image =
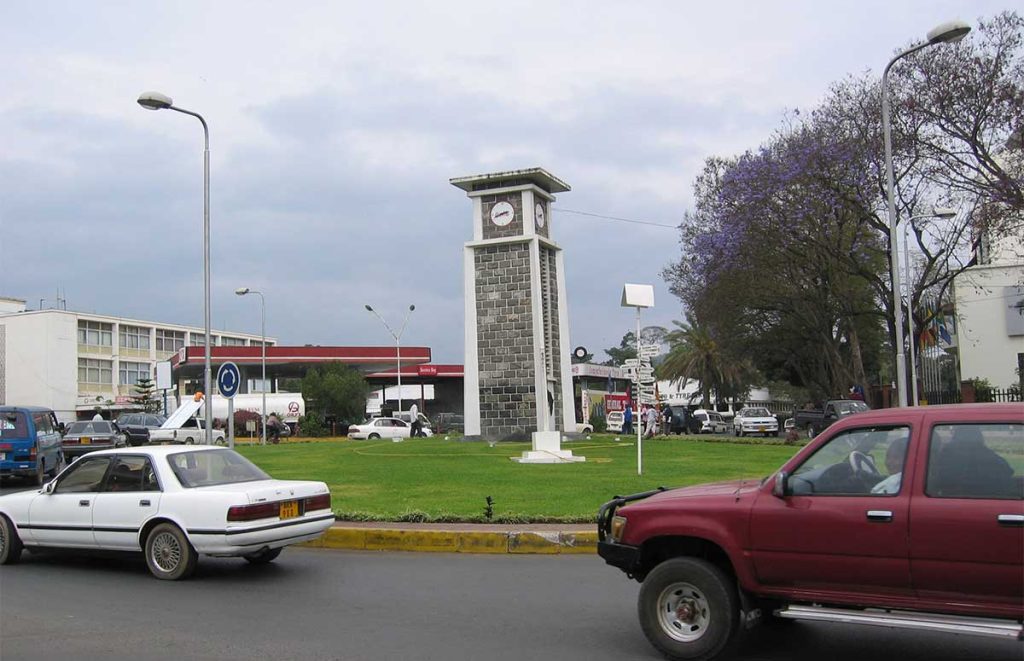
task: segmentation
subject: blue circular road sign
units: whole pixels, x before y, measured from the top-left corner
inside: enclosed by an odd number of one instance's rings
[[[218,370],[217,377],[217,384],[221,395],[227,398],[232,398],[237,394],[240,383],[240,374],[238,366],[230,361],[222,364]]]

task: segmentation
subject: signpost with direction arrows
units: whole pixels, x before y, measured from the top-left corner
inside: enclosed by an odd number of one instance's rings
[[[217,385],[221,395],[228,399],[228,444],[230,448],[234,447],[235,436],[234,431],[234,413],[233,398],[237,394],[241,380],[239,369],[235,363],[231,362],[225,362],[220,367],[217,374]],[[208,425],[213,421],[207,421]]]

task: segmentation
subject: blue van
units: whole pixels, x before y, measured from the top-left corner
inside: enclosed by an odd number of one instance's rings
[[[58,424],[55,414],[51,409],[39,407],[0,406],[0,477],[17,476],[30,477],[35,485],[43,485],[47,475],[56,475],[63,466],[61,431],[62,425]]]

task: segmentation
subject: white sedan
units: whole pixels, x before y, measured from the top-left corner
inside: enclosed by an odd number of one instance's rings
[[[733,423],[734,433],[741,437],[747,434],[760,434],[778,436],[779,432],[779,426],[777,418],[765,407],[745,407],[734,416]]]
[[[159,579],[174,580],[186,578],[194,571],[199,555],[242,557],[255,565],[273,561],[285,546],[318,538],[334,523],[330,492],[324,482],[275,480],[234,450],[209,446],[147,446],[91,452],[77,460],[40,489],[0,496],[0,565],[17,562],[24,547],[58,547],[62,548],[143,551],[151,573]]]
[[[411,433],[411,424],[397,418],[389,417],[378,417],[358,425],[351,425],[348,430],[347,437],[354,439],[378,439],[409,438]],[[428,437],[433,435],[431,430],[427,427],[422,427],[423,435]]]

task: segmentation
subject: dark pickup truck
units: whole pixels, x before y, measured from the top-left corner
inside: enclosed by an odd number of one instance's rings
[[[969,404],[869,411],[843,419],[808,444],[774,474],[766,478],[653,491],[612,499],[597,514],[600,557],[641,583],[638,601],[640,625],[649,641],[669,659],[714,659],[734,644],[744,630],[763,620],[813,620],[1021,639],[1024,614],[1024,418],[1020,404]]]
[[[793,417],[796,428],[805,432],[808,438],[813,438],[834,423],[847,416],[869,410],[868,406],[861,400],[839,399],[826,401],[823,409],[804,409],[794,411]]]

